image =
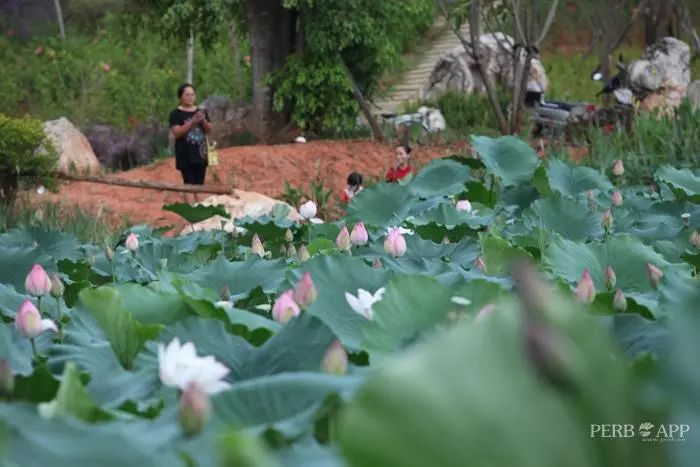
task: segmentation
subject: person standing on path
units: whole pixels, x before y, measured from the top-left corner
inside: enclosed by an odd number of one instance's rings
[[[169,125],[175,140],[175,150],[176,168],[181,172],[184,184],[199,185],[204,184],[208,162],[208,149],[206,135],[212,128],[207,112],[195,105],[196,96],[194,87],[187,83],[180,86],[177,93],[181,104],[171,112],[169,119]]]

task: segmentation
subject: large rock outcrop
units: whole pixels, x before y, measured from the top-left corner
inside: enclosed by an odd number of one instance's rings
[[[224,229],[228,230],[232,229],[231,220],[247,217],[254,218],[270,214],[277,204],[283,204],[289,208],[289,213],[286,217],[290,220],[299,221],[303,219],[295,208],[282,201],[274,199],[259,193],[240,190],[234,190],[233,196],[225,195],[214,195],[207,198],[199,204],[206,206],[223,205],[228,213],[229,218],[224,218],[220,216],[215,216],[206,220],[184,228],[181,234],[186,234],[192,232],[194,226],[194,231],[198,231],[218,229]]]
[[[163,150],[168,144],[168,130],[154,122],[153,124],[136,126],[132,131],[125,131],[106,125],[94,125],[86,130],[86,135],[99,161],[105,166],[115,170],[127,170],[134,167],[151,163],[156,157],[159,151]]]
[[[44,122],[44,130],[47,136],[51,141],[58,152],[59,158],[57,167],[57,171],[67,174],[99,174],[100,170],[100,164],[88,140],[65,116],[55,120]]]
[[[433,99],[447,91],[453,91],[469,93],[486,93],[486,88],[478,65],[462,46],[457,46],[436,62],[423,95],[428,99]],[[512,44],[514,39],[502,33],[493,33],[480,36],[481,45],[480,50],[490,80],[512,90],[515,81]],[[535,58],[531,62],[528,89],[543,92],[548,89],[548,80],[543,66],[539,59]],[[527,53],[520,49],[520,58],[523,63]]]
[[[208,97],[198,105],[206,109],[213,127],[210,139],[216,143],[218,147],[225,147],[248,142],[252,137],[252,133],[250,130],[250,120],[252,113],[250,105],[243,103],[237,103],[223,96],[212,95]]]

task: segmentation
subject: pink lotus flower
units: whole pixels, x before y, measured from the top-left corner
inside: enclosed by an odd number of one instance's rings
[[[353,245],[358,246],[362,246],[368,243],[368,234],[364,224],[361,222],[355,225],[350,235],[350,239]]]
[[[477,315],[473,321],[478,322],[482,321],[492,314],[495,310],[495,305],[493,304],[486,304],[477,314]]]
[[[474,263],[474,267],[478,269],[482,272],[485,272],[486,266],[484,261],[482,257],[480,256],[479,256],[475,259]]]
[[[254,234],[251,245],[252,253],[259,256],[261,258],[265,256],[265,250],[263,246],[262,242],[257,234]]]
[[[384,242],[384,248],[385,252],[395,257],[400,257],[404,255],[407,248],[405,240],[399,228],[391,228]]]
[[[28,294],[39,297],[49,294],[52,287],[51,279],[41,265],[35,263],[25,279],[25,288]]]
[[[189,437],[200,433],[208,421],[211,413],[211,406],[208,395],[198,383],[193,381],[186,388],[182,394],[179,410],[179,421],[185,435]]]
[[[328,374],[343,375],[347,372],[348,360],[347,354],[340,341],[335,340],[326,352],[323,358],[321,366],[323,371]]]
[[[586,268],[583,272],[578,285],[575,291],[576,298],[581,302],[586,304],[590,304],[594,301],[596,294],[596,290],[588,269]]]
[[[627,310],[627,301],[625,296],[621,289],[617,289],[614,295],[613,302],[613,309],[620,312],[623,312]]]
[[[307,308],[314,303],[317,297],[317,292],[310,273],[306,271],[303,275],[301,280],[297,283],[293,294],[293,298],[296,303],[303,308]]]
[[[55,323],[49,319],[42,319],[38,310],[34,304],[29,300],[25,299],[15,317],[15,325],[20,334],[29,338],[35,338],[43,332],[47,330],[58,332],[58,329]]]
[[[691,235],[689,239],[690,244],[696,248],[700,248],[700,232],[696,229]]]
[[[616,275],[612,267],[608,266],[605,271],[605,281],[606,287],[608,290],[612,290],[615,286],[616,282]]]
[[[456,206],[455,206],[458,211],[470,212],[472,211],[472,207],[471,203],[467,200],[459,200],[461,201],[457,201]]]
[[[127,236],[127,238],[125,242],[126,248],[133,253],[137,250],[139,246],[139,242],[137,234],[131,233]]]
[[[613,218],[612,213],[610,209],[606,209],[601,219],[601,226],[607,231],[608,231],[612,228],[613,222]]]
[[[657,289],[658,285],[664,274],[660,269],[651,263],[647,263],[647,271],[650,284],[652,288]]]
[[[612,196],[612,205],[616,207],[619,207],[623,205],[623,199],[622,195],[620,191],[615,191]]]
[[[44,52],[44,48],[41,46],[37,46],[34,52],[36,56],[40,55]]]
[[[109,73],[111,71],[111,67],[110,64],[106,63],[105,62],[102,66],[102,70],[106,73]]]
[[[612,172],[615,176],[620,177],[624,174],[625,171],[624,166],[622,160],[617,159],[613,165]]]
[[[341,230],[336,239],[336,245],[340,251],[346,251],[350,250],[351,246],[351,240],[349,232],[345,225]]]
[[[278,322],[283,324],[286,323],[301,313],[301,309],[294,299],[294,290],[287,290],[278,298],[273,307],[272,312],[273,318]]]

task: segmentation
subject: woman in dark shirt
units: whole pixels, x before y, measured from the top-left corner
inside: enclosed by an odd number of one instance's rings
[[[206,111],[198,108],[195,104],[196,95],[194,87],[190,84],[183,84],[178,89],[178,96],[180,100],[180,105],[170,113],[169,124],[175,139],[175,147],[176,167],[182,174],[184,184],[204,185],[206,170],[208,164],[206,134],[210,132],[212,127]]]

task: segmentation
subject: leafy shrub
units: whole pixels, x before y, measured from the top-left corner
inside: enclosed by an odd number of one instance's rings
[[[20,177],[27,176],[40,179],[45,182],[50,181],[50,176],[56,165],[57,161],[56,152],[43,130],[43,123],[39,120],[28,118],[14,119],[0,113],[0,189],[2,189],[4,202],[11,204],[14,200]]]

